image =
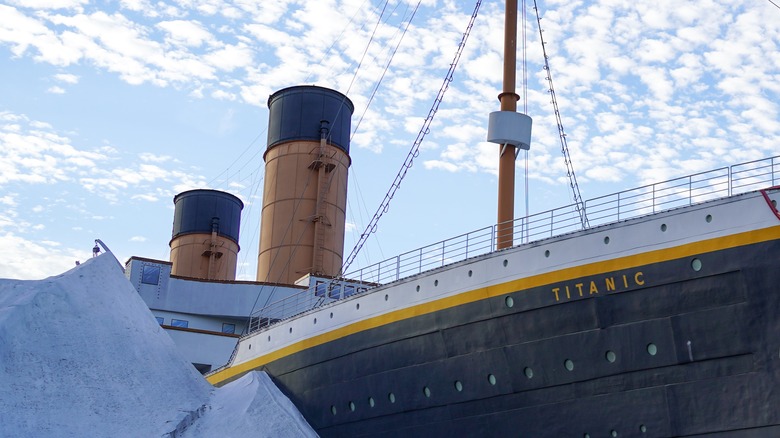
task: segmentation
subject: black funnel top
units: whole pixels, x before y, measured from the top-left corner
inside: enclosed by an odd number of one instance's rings
[[[354,105],[346,96],[334,90],[316,86],[295,86],[280,90],[271,95],[268,100],[269,114],[268,139],[268,149],[280,143],[298,140],[319,141],[321,136],[322,121],[328,121],[328,142],[349,153],[349,142],[351,127],[351,117],[354,110]]]
[[[174,197],[175,210],[172,235],[172,239],[184,234],[201,233],[210,234],[216,226],[218,235],[228,238],[238,243],[241,211],[243,207],[242,201],[232,194],[214,190],[198,189],[180,193]]]

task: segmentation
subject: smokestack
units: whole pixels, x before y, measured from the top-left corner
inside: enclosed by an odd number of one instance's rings
[[[170,257],[172,264],[171,274],[190,278],[234,281],[236,276],[237,256],[240,249],[238,243],[241,211],[243,207],[241,200],[229,193],[213,190],[200,189],[183,192],[174,197],[175,208]]]
[[[266,162],[257,275],[257,281],[291,284],[304,275],[337,276],[342,265],[344,240],[348,169],[350,165],[349,142],[353,104],[346,96],[334,90],[313,86],[297,86],[280,90],[270,96],[268,102],[269,112],[268,145],[263,158]]]

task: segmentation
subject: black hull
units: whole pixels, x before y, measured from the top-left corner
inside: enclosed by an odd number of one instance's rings
[[[699,253],[701,270],[691,268],[693,256],[635,265],[629,269],[607,270],[584,277],[570,276],[545,284],[455,306],[362,331],[282,357],[263,366],[321,436],[572,436],[668,437],[675,436],[780,436],[780,270],[778,264],[780,241],[769,241]]]

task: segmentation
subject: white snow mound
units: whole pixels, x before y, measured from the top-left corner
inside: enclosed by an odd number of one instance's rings
[[[216,391],[179,353],[172,340],[159,325],[123,273],[111,253],[90,260],[61,275],[34,281],[0,279],[0,436],[98,436],[131,437],[190,436],[235,436],[268,432],[267,436],[317,436],[291,403],[273,385],[267,375],[254,373]]]

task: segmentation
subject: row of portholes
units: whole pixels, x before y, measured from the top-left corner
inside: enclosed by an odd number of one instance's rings
[[[454,389],[458,392],[462,392],[464,388],[463,383],[459,380],[457,380],[453,382]],[[488,383],[493,386],[497,384],[497,380],[494,374],[488,374],[487,379]],[[432,395],[432,391],[428,386],[424,386],[422,390],[423,394],[426,398],[430,398]],[[349,401],[347,405],[349,411],[354,412],[357,408],[357,407],[354,401]],[[396,401],[396,397],[394,393],[390,392],[387,397],[388,401],[393,405]],[[376,403],[375,399],[372,397],[368,397],[368,404],[370,408],[375,407]],[[338,409],[335,405],[331,405],[330,409],[332,414],[337,416]]]
[[[639,427],[639,432],[643,434],[647,433],[647,427],[643,424],[642,423]],[[618,437],[619,435],[617,431],[618,430],[612,429],[609,436],[614,437]],[[588,433],[584,433],[582,438],[591,438],[591,435]]]
[[[604,357],[606,361],[613,363],[617,361],[617,356],[615,352],[611,350],[607,350]],[[657,346],[653,343],[646,344],[646,350],[649,355],[654,356],[658,353]],[[574,362],[570,359],[566,359],[564,362],[565,369],[571,372],[575,367]],[[453,382],[454,389],[458,392],[462,392],[464,388],[463,383],[458,379]],[[534,377],[533,369],[526,366],[523,370],[525,376],[529,379]],[[497,380],[494,374],[487,374],[487,380],[490,385],[497,385]],[[428,386],[424,386],[422,392],[426,398],[430,398],[433,394]],[[397,401],[394,393],[390,392],[387,397],[389,402],[393,404]],[[354,401],[349,401],[348,406],[350,411],[354,412],[356,408]],[[375,405],[375,401],[373,397],[368,397],[368,404],[372,409]],[[331,405],[331,414],[336,415],[338,411],[336,405]],[[589,436],[587,433],[585,436]]]
[[[605,354],[605,360],[611,363],[615,363],[617,359],[617,355],[613,350],[608,350]],[[649,343],[646,347],[647,354],[654,356],[658,353],[657,346],[653,343]],[[564,362],[564,368],[569,371],[573,371],[575,367],[574,362],[570,359],[566,359]],[[533,369],[529,367],[525,367],[523,371],[526,377],[529,379],[533,378],[534,374]]]

